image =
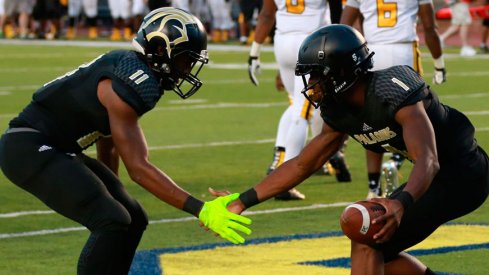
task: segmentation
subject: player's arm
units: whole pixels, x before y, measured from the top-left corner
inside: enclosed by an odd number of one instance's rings
[[[267,38],[275,24],[275,14],[277,10],[274,0],[264,0],[262,7],[258,16],[256,25],[254,38],[254,42],[260,44],[264,43],[265,39]]]
[[[400,109],[396,114],[395,119],[402,126],[403,132],[403,138],[409,153],[409,157],[413,161],[414,165],[404,191],[411,195],[414,202],[416,201],[426,192],[439,169],[438,157],[437,153],[434,129],[424,108],[423,102],[420,101],[415,104],[406,106]]]
[[[98,94],[100,101],[108,111],[112,137],[115,148],[120,155],[123,162],[132,180],[139,184],[160,199],[180,209],[183,209],[184,203],[189,196],[189,194],[176,185],[172,180],[159,169],[150,163],[147,146],[143,132],[138,123],[139,117],[134,109],[119,97],[112,89],[112,81],[108,79],[99,82]]]
[[[264,0],[260,13],[257,19],[257,24],[255,30],[254,40],[251,46],[248,61],[248,71],[249,77],[252,83],[257,86],[260,84],[256,76],[260,74],[260,56],[261,46],[264,42],[267,37],[274,26],[275,22],[275,14],[277,10],[274,0]]]
[[[439,169],[434,130],[425,110],[422,101],[415,104],[406,106],[401,108],[395,115],[395,120],[402,126],[403,132],[403,138],[409,153],[409,158],[413,161],[414,165],[403,191],[393,197],[393,199],[372,199],[383,205],[387,210],[386,214],[374,220],[374,223],[385,221],[386,225],[373,237],[380,243],[387,241],[392,236],[399,225],[405,210],[418,200],[426,191]]]
[[[340,24],[344,24],[346,25],[353,26],[353,25],[358,18],[360,18],[361,14],[359,9],[348,5],[346,5],[341,15]]]
[[[430,51],[432,57],[434,61],[435,72],[434,73],[433,82],[436,84],[440,84],[446,81],[446,73],[444,60],[442,52],[441,42],[437,28],[433,7],[432,2],[424,4],[419,5],[418,17],[419,17],[423,27],[425,38],[426,43]]]
[[[241,193],[240,199],[230,204],[229,209],[236,213],[240,213],[245,209],[264,201],[278,194],[286,191],[301,183],[322,166],[333,154],[337,152],[342,145],[346,137],[344,133],[336,131],[324,122],[322,132],[315,137],[306,145],[298,156],[290,160],[285,162],[276,169],[268,176],[253,188]]]
[[[221,197],[209,202],[205,203],[195,198],[181,188],[169,177],[165,173],[149,162],[149,156],[146,141],[141,128],[138,123],[139,118],[135,110],[119,97],[113,89],[111,79],[106,79],[99,82],[97,93],[100,101],[108,111],[112,137],[115,147],[128,171],[130,178],[143,187],[161,200],[175,207],[183,210],[199,218],[204,224],[222,237],[234,243],[243,243],[245,239],[235,232],[235,230],[248,234],[252,232],[248,229],[239,223],[250,224],[251,220],[227,211],[226,206],[232,201],[237,199],[239,194],[233,194],[225,197]]]
[[[96,144],[97,154],[97,159],[103,163],[108,167],[117,175],[118,175],[119,162],[119,155],[116,150],[113,141],[111,137],[106,137],[99,139]]]

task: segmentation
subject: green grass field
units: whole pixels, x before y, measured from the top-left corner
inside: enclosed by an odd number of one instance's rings
[[[276,92],[274,86],[275,69],[264,69],[260,78],[261,84],[258,88],[250,84],[246,70],[247,53],[243,51],[219,51],[210,49],[211,64],[204,68],[201,78],[205,83],[204,87],[190,99],[183,101],[171,92],[163,96],[156,108],[140,119],[150,147],[151,161],[167,173],[181,186],[204,200],[209,200],[208,187],[241,192],[258,182],[264,175],[272,156],[273,143],[279,118],[286,106],[286,94]],[[0,274],[74,274],[79,253],[88,235],[88,230],[77,230],[79,225],[57,214],[43,212],[49,209],[33,197],[13,185],[0,172]],[[28,103],[33,92],[44,83],[111,49],[107,48],[67,46],[0,45],[0,129],[5,129],[8,122]],[[448,49],[453,55],[447,56],[448,83],[434,87],[443,102],[466,113],[477,129],[476,136],[482,147],[489,151],[489,60],[487,55],[470,58],[458,58],[456,49]],[[164,204],[130,180],[123,170],[121,176],[129,192],[145,207],[151,221],[138,249],[142,251],[153,249],[178,247],[222,242],[210,233],[203,231],[195,220],[187,221],[163,222],[172,219],[184,218],[190,215]],[[360,146],[351,140],[347,149],[347,158],[353,177],[352,183],[337,183],[332,176],[313,176],[297,188],[307,196],[305,201],[289,202],[269,201],[251,209],[255,211],[357,201],[364,198],[367,193],[365,155]],[[310,209],[253,215],[252,238],[259,238],[339,231],[338,218],[344,206]],[[434,254],[419,257],[434,270],[454,274],[487,274],[489,252],[487,248],[464,251]],[[476,211],[456,221],[473,224],[489,224],[489,201]],[[425,78],[431,83],[432,62],[430,57],[424,57]],[[236,256],[236,274],[251,274],[238,267],[247,260]],[[272,52],[263,52],[262,63],[274,63]],[[191,264],[184,267],[183,275],[197,271]],[[489,228],[481,238],[480,242],[489,243]],[[410,167],[409,163],[401,171],[406,180]],[[21,216],[9,217],[11,213],[27,213]],[[93,155],[93,148],[87,152]],[[286,268],[282,273],[289,274]],[[33,213],[27,211],[42,211]]]

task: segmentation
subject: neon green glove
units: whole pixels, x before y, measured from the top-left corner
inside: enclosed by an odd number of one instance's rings
[[[251,230],[241,224],[249,225],[252,223],[251,219],[231,212],[226,209],[227,205],[239,197],[239,192],[225,196],[219,197],[209,202],[205,202],[199,214],[199,220],[206,226],[218,234],[223,238],[226,239],[235,244],[244,243],[245,239],[235,231],[239,231],[248,235],[251,234]]]

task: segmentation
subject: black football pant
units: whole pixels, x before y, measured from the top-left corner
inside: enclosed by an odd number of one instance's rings
[[[18,132],[3,135],[0,141],[0,165],[4,173],[13,183],[37,197],[53,210],[87,227],[92,232],[80,255],[78,265],[78,274],[127,274],[129,270],[135,251],[148,222],[146,214],[137,201],[130,197],[117,177],[102,163],[83,154],[69,155],[56,149],[45,136],[39,133],[29,132]]]
[[[465,215],[473,211],[483,204],[489,193],[489,158],[482,148],[478,147],[476,150],[466,155],[463,160],[454,159],[453,163],[443,165],[426,192],[416,203],[405,212],[398,229],[389,241],[377,247],[384,253],[384,262],[389,262],[397,257],[398,253],[422,241],[430,235],[441,225],[447,222]],[[390,197],[394,197],[401,192],[405,185],[402,185],[392,193]]]

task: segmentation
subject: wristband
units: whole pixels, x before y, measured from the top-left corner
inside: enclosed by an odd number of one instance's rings
[[[258,57],[260,53],[261,45],[261,44],[254,41],[251,46],[250,53],[249,55],[253,57]]]
[[[435,68],[440,69],[445,68],[444,58],[443,55],[439,55],[441,56],[435,59],[433,59]]]
[[[397,195],[394,199],[400,201],[403,206],[404,210],[408,209],[410,207],[414,204],[414,200],[412,196],[409,192],[405,191],[403,191]]]
[[[198,217],[201,210],[204,204],[203,202],[197,199],[190,195],[189,195],[184,204],[183,209],[185,211],[197,217]]]
[[[240,194],[239,198],[243,204],[246,208],[249,208],[259,203],[259,199],[258,201],[256,190],[253,188],[250,189]]]

